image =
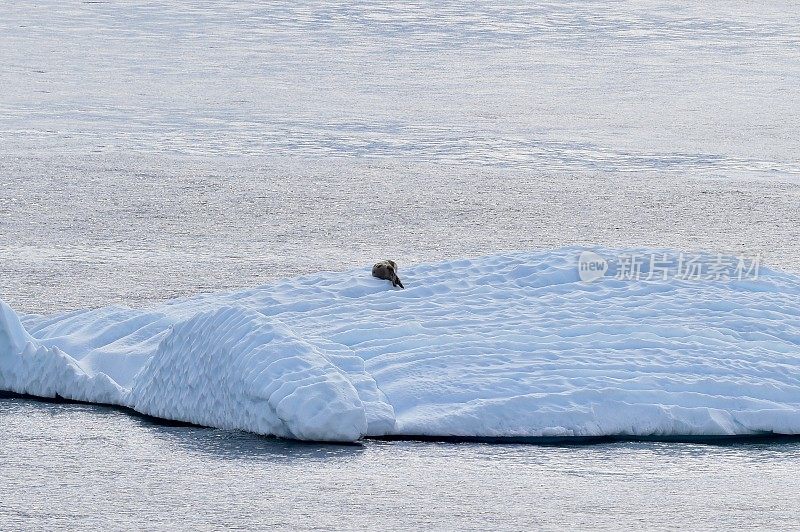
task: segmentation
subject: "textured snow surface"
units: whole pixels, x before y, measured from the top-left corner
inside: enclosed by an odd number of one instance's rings
[[[763,268],[757,281],[626,281],[609,278],[590,284],[579,281],[575,262],[580,250],[568,248],[556,251],[518,253],[400,268],[405,291],[370,276],[370,264],[356,271],[305,276],[249,290],[175,300],[147,310],[110,307],[52,316],[19,315],[0,300],[0,390],[121,405],[161,418],[298,439],[352,441],[368,435],[493,436],[681,436],[742,435],[766,432],[800,434],[800,277]]]

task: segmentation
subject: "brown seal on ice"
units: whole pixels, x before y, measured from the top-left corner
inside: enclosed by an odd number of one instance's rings
[[[375,264],[372,269],[372,275],[377,278],[391,281],[394,287],[398,286],[401,288],[405,288],[397,275],[397,266],[395,262],[391,260],[385,260]]]

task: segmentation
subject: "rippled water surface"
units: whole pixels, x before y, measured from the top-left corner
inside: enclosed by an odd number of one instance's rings
[[[791,2],[747,3],[642,2],[328,3],[171,2],[167,3],[42,2],[4,4],[0,21],[0,249],[4,299],[22,311],[45,312],[117,303],[140,304],[184,293],[246,286],[322,268],[345,269],[389,255],[404,264],[515,249],[545,248],[575,243],[664,246],[762,255],[772,265],[800,271],[797,243],[800,211],[800,16]]]
[[[509,250],[584,244],[669,247],[761,255],[772,266],[800,272],[800,13],[793,2],[500,2],[362,3],[348,2],[45,2],[0,5],[0,297],[21,312],[48,313],[109,304],[142,305],[184,294],[249,286],[320,269],[345,269],[392,256],[402,265]],[[607,526],[784,527],[798,524],[797,444],[711,446],[676,444],[619,444],[568,448],[371,442],[353,447],[300,445],[205,429],[165,427],[102,408],[2,400],[0,404],[0,528],[261,526],[358,527],[410,525],[439,528]]]
[[[565,447],[367,441],[364,445],[342,446],[293,443],[211,429],[163,426],[102,407],[48,404],[7,399],[0,401],[0,462],[4,495],[0,504],[0,521],[8,530],[28,526],[82,528],[189,529],[202,527],[379,529],[411,527],[430,529],[515,529],[587,527],[634,528],[646,525],[667,528],[734,528],[758,526],[785,529],[800,523],[796,494],[800,486],[796,472],[800,466],[800,443],[714,446],[687,444],[626,443]]]

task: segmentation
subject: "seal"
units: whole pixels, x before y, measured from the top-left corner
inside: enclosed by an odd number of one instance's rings
[[[372,269],[372,275],[377,278],[391,281],[393,287],[399,286],[401,288],[405,288],[397,275],[397,266],[395,262],[391,260],[385,260],[375,264]]]

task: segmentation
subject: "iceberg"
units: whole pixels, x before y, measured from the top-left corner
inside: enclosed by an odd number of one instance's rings
[[[763,267],[757,278],[698,280],[671,278],[628,280],[609,275],[588,282],[579,275],[577,247],[549,251],[512,253],[414,266],[403,270],[404,291],[371,276],[369,268],[303,276],[252,289],[171,300],[148,309],[108,307],[48,316],[19,314],[0,300],[0,391],[122,406],[159,418],[293,439],[350,442],[366,437],[564,438],[610,436],[633,437],[720,436],[800,433],[800,276]],[[622,251],[596,248],[591,256],[619,255]]]

